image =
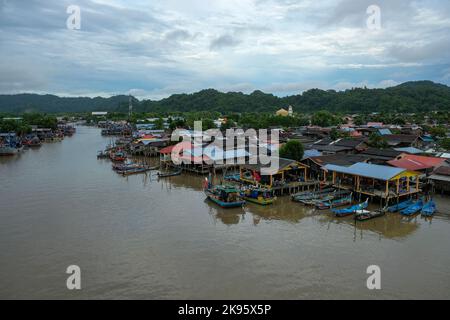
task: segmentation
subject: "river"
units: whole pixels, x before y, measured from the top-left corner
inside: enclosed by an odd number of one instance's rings
[[[268,299],[450,299],[450,198],[436,197],[439,212],[431,221],[418,217],[407,219],[395,213],[369,222],[355,224],[351,218],[337,219],[328,212],[317,212],[281,197],[274,206],[266,207],[249,204],[243,209],[224,210],[207,201],[201,190],[202,177],[186,175],[159,181],[153,175],[141,175],[124,178],[114,173],[108,160],[96,160],[96,154],[111,140],[101,136],[98,128],[78,127],[78,133],[60,143],[44,144],[39,150],[28,150],[14,158],[0,158],[0,299]],[[66,267],[77,264],[81,269],[82,289],[71,291],[66,288]],[[381,267],[381,290],[367,290],[367,268],[370,264]]]

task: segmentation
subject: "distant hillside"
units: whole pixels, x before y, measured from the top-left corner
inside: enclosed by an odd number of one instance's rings
[[[420,81],[416,82],[409,82],[393,87],[385,89],[376,89],[358,88],[342,91],[311,89],[301,94],[281,98],[276,96],[258,91],[248,94],[236,92],[223,93],[213,89],[208,89],[192,94],[176,94],[159,101],[146,100],[140,101],[133,99],[134,110],[144,112],[177,112],[200,111],[237,112],[272,112],[282,107],[293,106],[296,112],[311,112],[319,110],[327,110],[333,112],[418,112],[424,112],[434,110],[450,111],[450,87],[428,81]],[[22,112],[31,111],[56,112],[120,111],[126,112],[128,108],[128,96],[116,96],[109,98],[63,98],[52,95],[22,94],[18,95],[0,95],[0,112]]]
[[[0,112],[10,112],[17,113],[38,111],[50,113],[73,112],[108,111],[118,109],[122,103],[126,103],[128,106],[129,97],[124,95],[114,96],[109,98],[95,97],[97,98],[77,97],[60,97],[53,95],[23,94],[18,94],[16,95],[0,95]]]

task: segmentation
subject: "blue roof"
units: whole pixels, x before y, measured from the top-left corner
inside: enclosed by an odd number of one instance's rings
[[[380,129],[378,130],[381,135],[390,135],[392,134],[391,130],[387,129]]]
[[[427,135],[423,135],[425,136],[420,137],[423,141],[428,142],[434,142],[434,140],[431,136]]]
[[[394,150],[401,152],[403,152],[411,154],[420,154],[425,152],[421,150],[413,147],[406,147],[404,148],[395,148]]]
[[[385,181],[390,180],[405,171],[405,169],[386,166],[378,165],[363,163],[357,163],[349,167],[347,167],[332,165],[326,165],[324,168],[329,171],[354,175],[381,180]]]
[[[304,151],[304,155],[302,160],[312,157],[315,157],[322,156],[322,153],[317,150],[313,149],[309,149],[311,150],[306,150]]]

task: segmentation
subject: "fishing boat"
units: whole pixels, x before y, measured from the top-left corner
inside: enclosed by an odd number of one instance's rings
[[[302,195],[294,196],[292,199],[293,201],[298,202],[304,203],[313,200],[322,199],[330,195],[336,191],[333,189],[323,189],[325,190],[314,192],[309,192]]]
[[[365,221],[381,217],[385,215],[387,211],[386,207],[385,209],[378,210],[374,211],[360,210],[355,213],[355,217],[354,217],[356,221]]]
[[[30,148],[38,148],[42,146],[41,140],[36,136],[29,136],[25,138],[22,143],[26,146]]]
[[[320,201],[315,204],[316,208],[319,210],[323,210],[330,209],[352,204],[353,194],[351,193],[346,196],[337,199],[325,201]]]
[[[312,199],[304,200],[297,201],[305,205],[310,206],[316,206],[318,203],[323,202],[331,201],[334,199],[334,195],[332,194],[327,194],[323,195],[320,195],[314,196]]]
[[[421,199],[412,205],[401,211],[401,214],[407,216],[411,216],[421,211],[424,206],[424,201]]]
[[[18,154],[20,150],[17,148],[12,146],[6,145],[0,145],[0,156],[10,156]]]
[[[306,191],[302,192],[292,195],[292,200],[295,201],[299,202],[302,200],[310,200],[314,198],[323,194],[328,194],[335,191],[334,190],[333,188],[328,188],[326,189],[325,189],[317,191]]]
[[[363,203],[358,204],[347,208],[341,209],[334,209],[332,210],[336,217],[345,217],[351,215],[352,215],[358,211],[366,209],[368,207],[368,203],[369,199],[368,199]]]
[[[227,185],[219,185],[213,186],[205,189],[205,193],[208,199],[212,201],[218,205],[224,208],[232,208],[241,207],[245,204],[245,200],[242,199],[239,191],[236,187]]]
[[[273,204],[273,203],[276,198],[275,198],[270,190],[258,188],[254,188],[252,189],[248,189],[241,192],[241,194],[242,198],[249,202],[250,202],[261,205],[268,205]]]
[[[97,158],[100,159],[106,159],[110,158],[110,156],[109,152],[105,151],[99,151],[97,154]]]
[[[436,211],[436,205],[434,201],[432,200],[431,200],[425,204],[421,210],[421,214],[424,216],[426,216],[430,217],[434,215]]]
[[[121,175],[126,176],[143,173],[147,172],[151,170],[151,168],[145,167],[135,167],[137,168],[132,168],[127,170],[119,171],[115,171],[119,174],[123,174]]]
[[[6,133],[8,134],[1,134],[0,137],[0,156],[10,156],[18,154],[23,148],[23,147],[18,138],[15,134],[11,133]]]
[[[165,178],[169,177],[178,176],[182,174],[182,169],[178,169],[180,170],[174,172],[164,173],[159,172],[157,175],[158,175],[158,178]]]
[[[115,152],[117,153],[112,153],[110,157],[113,162],[122,162],[126,161],[127,158],[125,153],[123,152]]]
[[[409,199],[410,200],[404,201],[402,202],[393,206],[388,207],[387,211],[392,212],[390,213],[398,212],[409,207],[410,206],[414,203],[413,200]]]

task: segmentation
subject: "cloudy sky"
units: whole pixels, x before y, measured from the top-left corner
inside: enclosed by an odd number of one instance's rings
[[[450,85],[450,1],[444,0],[168,0],[0,0],[0,93],[36,92],[72,96],[108,96],[116,94],[132,94],[139,98],[159,99],[174,93],[192,92],[205,88],[214,88],[224,91],[241,91],[247,93],[257,89],[281,95],[298,93],[310,88],[318,88],[342,90],[353,87],[388,87],[405,81],[426,79]],[[67,29],[67,9],[71,4],[81,8],[81,30]],[[381,29],[375,30],[367,28],[367,7],[376,4],[381,10]]]

